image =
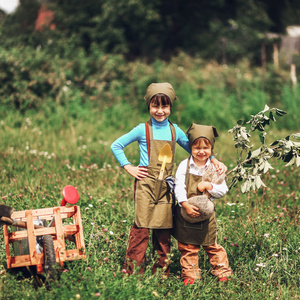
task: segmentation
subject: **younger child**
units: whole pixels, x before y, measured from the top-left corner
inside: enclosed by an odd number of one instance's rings
[[[177,170],[176,175],[175,195],[178,202],[175,212],[174,229],[173,235],[178,241],[178,248],[181,253],[181,257],[180,261],[182,269],[182,275],[185,285],[194,283],[194,279],[200,279],[201,275],[201,270],[199,269],[198,254],[201,245],[208,255],[212,268],[212,274],[217,277],[221,281],[227,281],[227,279],[232,273],[228,261],[227,254],[224,248],[217,244],[216,219],[216,214],[215,210],[210,218],[201,222],[195,223],[187,222],[180,213],[180,209],[185,209],[188,216],[192,218],[200,216],[199,208],[189,203],[188,199],[194,196],[200,195],[207,190],[211,196],[210,200],[224,196],[228,190],[225,180],[220,184],[216,184],[206,181],[201,181],[203,175],[205,171],[211,163],[211,157],[215,139],[219,135],[214,127],[195,124],[192,124],[187,132],[191,152],[191,156],[180,163]]]
[[[152,229],[152,236],[153,252],[158,255],[158,259],[152,268],[152,272],[155,273],[157,268],[162,268],[167,276],[169,276],[169,266],[170,262],[168,256],[170,252],[170,232],[173,225],[173,197],[164,179],[172,174],[175,148],[176,142],[187,151],[190,152],[189,146],[189,142],[185,134],[176,124],[172,124],[168,119],[171,112],[172,105],[177,98],[174,90],[171,84],[167,83],[152,83],[148,87],[144,98],[151,118],[148,122],[139,124],[128,133],[119,138],[111,144],[111,149],[120,164],[129,174],[135,178],[134,196],[135,206],[135,220],[132,228],[130,232],[125,258],[124,267],[130,275],[134,272],[134,264],[140,268],[139,272],[143,274],[145,255],[149,240],[149,229]],[[136,141],[138,142],[140,150],[140,161],[138,166],[131,165],[124,153],[124,147]],[[160,150],[168,143],[173,153],[171,161],[166,163],[163,179],[162,182],[158,180],[160,170],[162,163],[159,159]],[[215,159],[213,160],[217,167],[226,172],[226,167]]]

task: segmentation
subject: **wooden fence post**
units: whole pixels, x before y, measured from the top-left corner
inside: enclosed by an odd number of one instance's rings
[[[291,71],[290,73],[292,82],[294,87],[296,87],[297,83],[296,70],[295,64],[291,64]]]

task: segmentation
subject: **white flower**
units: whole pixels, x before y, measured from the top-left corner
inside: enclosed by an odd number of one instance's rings
[[[113,235],[113,231],[108,232],[112,235]]]
[[[231,206],[236,204],[235,203],[231,203],[227,202],[227,205]]]
[[[268,233],[264,234],[264,237],[269,238],[270,234],[266,234]]]
[[[93,205],[91,204],[89,204],[89,207],[93,207]]]
[[[283,246],[283,250],[287,251],[288,249],[284,247]]]
[[[266,264],[262,263],[258,263],[260,264],[256,264],[256,266],[261,267],[266,267]]]
[[[271,256],[276,257],[278,257],[278,255],[279,254],[275,253]]]

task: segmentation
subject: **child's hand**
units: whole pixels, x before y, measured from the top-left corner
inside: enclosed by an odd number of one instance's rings
[[[219,161],[215,158],[214,157],[211,161],[214,165],[216,169],[217,173],[218,171],[220,175],[221,174],[226,173],[227,169],[226,165]]]
[[[187,214],[191,217],[198,217],[202,214],[199,212],[199,208],[195,206],[190,204],[189,202],[185,201],[181,203],[182,207],[186,210]]]
[[[135,178],[139,180],[140,180],[147,177],[148,175],[147,167],[145,167],[139,166],[135,167],[129,164],[123,167],[126,171],[129,174]]]
[[[197,187],[200,192],[204,192],[205,190],[209,190],[208,191],[213,189],[213,187],[211,183],[207,181],[201,181],[200,184],[199,182]]]

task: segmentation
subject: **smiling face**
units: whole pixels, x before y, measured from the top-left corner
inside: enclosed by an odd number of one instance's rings
[[[211,156],[212,152],[212,148],[210,143],[208,139],[204,138],[200,138],[195,140],[192,146],[191,152],[193,157],[194,161],[198,167],[203,166],[204,166],[207,161],[207,159]]]
[[[168,118],[171,112],[171,107],[169,98],[165,95],[162,95],[158,94],[152,98],[149,107],[149,112],[150,116],[156,120],[157,122],[161,122]]]

